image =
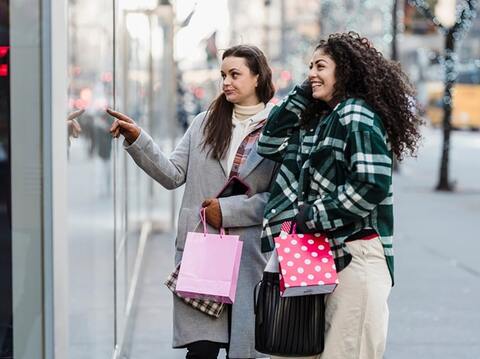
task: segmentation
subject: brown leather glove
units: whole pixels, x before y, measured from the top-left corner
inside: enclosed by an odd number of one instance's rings
[[[205,208],[206,222],[212,226],[213,227],[217,229],[221,228],[222,224],[222,214],[220,204],[217,198],[209,198],[211,199],[207,199],[202,203],[202,207]]]

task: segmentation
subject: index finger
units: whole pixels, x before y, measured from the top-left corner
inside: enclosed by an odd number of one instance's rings
[[[67,119],[68,120],[66,121],[73,120],[81,115],[85,112],[85,109],[83,109],[75,111],[68,115]]]
[[[132,119],[125,115],[119,112],[115,111],[111,109],[107,109],[106,111],[112,116],[120,120],[130,123],[134,123],[134,121]]]
[[[82,128],[81,127],[76,119],[73,119],[72,122],[71,122],[74,129],[79,132],[82,132]]]

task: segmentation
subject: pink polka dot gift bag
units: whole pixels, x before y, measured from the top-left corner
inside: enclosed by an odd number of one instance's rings
[[[278,258],[280,273],[280,296],[287,297],[320,294],[327,294],[333,292],[338,283],[337,273],[329,241],[327,237],[319,233],[311,234],[304,234],[296,233],[296,225],[293,225],[293,230],[291,234],[284,230],[283,225],[281,234],[274,239]]]

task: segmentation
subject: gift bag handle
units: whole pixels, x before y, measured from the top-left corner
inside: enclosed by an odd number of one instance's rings
[[[297,234],[297,225],[295,221],[286,221],[288,222],[284,222],[281,227],[281,231],[285,232],[289,234]]]
[[[201,220],[203,224],[204,232],[204,233],[205,238],[208,232],[207,231],[206,214],[206,208],[201,208],[200,213]],[[220,238],[221,238],[225,235],[225,231],[223,227],[221,227],[220,230]]]

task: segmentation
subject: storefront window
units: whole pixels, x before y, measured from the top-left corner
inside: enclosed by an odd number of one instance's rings
[[[68,11],[68,68],[69,72],[68,105],[68,223],[69,257],[70,341],[69,358],[75,359],[86,358],[111,358],[115,342],[115,228],[114,205],[114,172],[115,162],[113,142],[109,130],[112,121],[105,112],[106,106],[114,107],[114,20],[113,5],[111,1],[98,1],[94,0],[80,1],[70,0]]]
[[[0,190],[0,307],[0,358],[13,358],[12,309],[12,269],[11,242],[12,238],[11,227],[11,185],[10,146],[10,89],[9,58],[10,47],[9,32],[9,4],[8,0],[0,0]]]
[[[105,108],[110,107],[128,114],[143,128],[150,132],[152,120],[156,115],[153,98],[163,99],[163,95],[152,92],[160,75],[162,60],[160,51],[153,52],[152,43],[161,44],[163,40],[162,31],[157,19],[148,10],[128,7],[126,2],[119,1],[114,8],[114,1],[81,0],[69,0],[68,13],[68,114],[67,118],[68,134],[68,197],[69,287],[69,358],[110,358],[115,349],[124,344],[128,324],[127,318],[133,286],[132,279],[136,263],[142,225],[148,217],[153,202],[154,184],[135,164],[126,154],[122,147],[123,138],[113,139],[109,132],[113,119],[105,113]],[[158,35],[154,40],[150,35],[154,33]]]

